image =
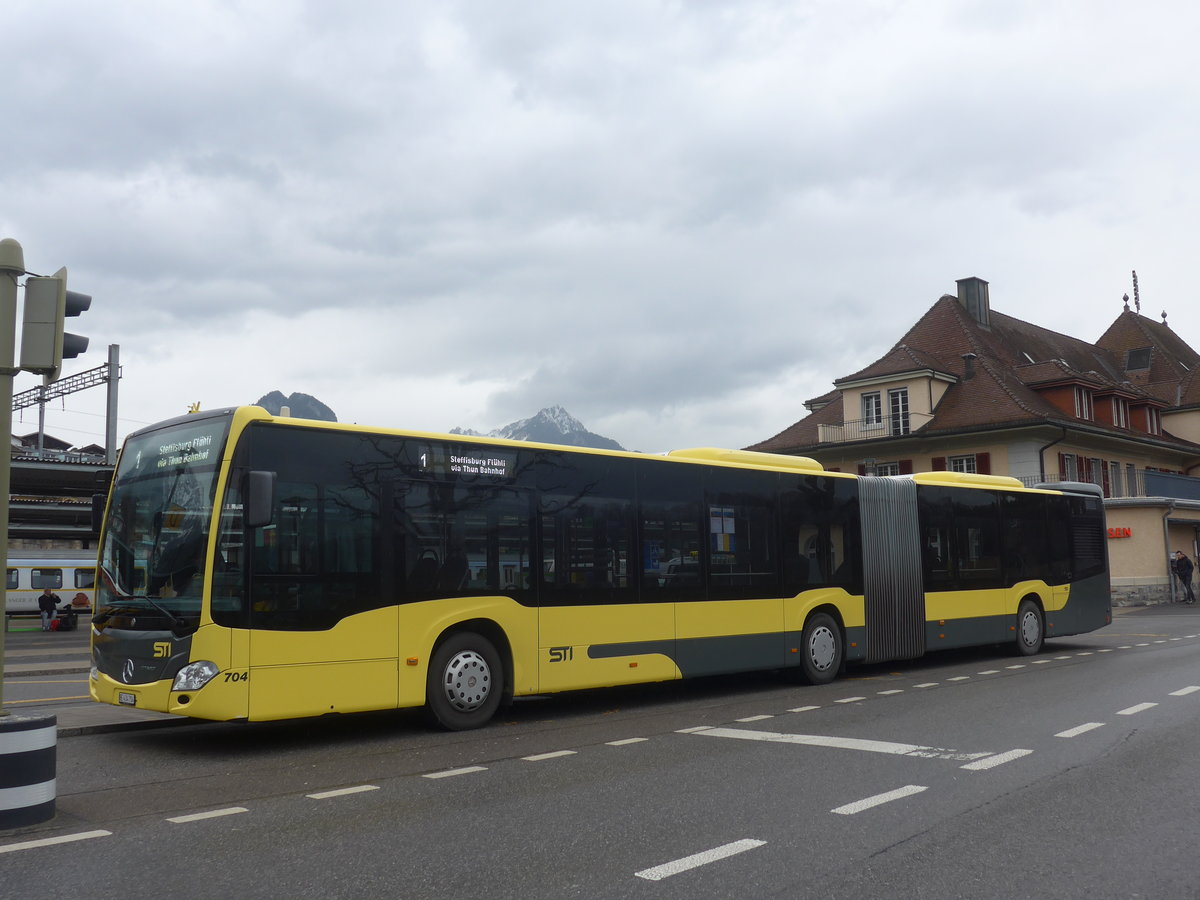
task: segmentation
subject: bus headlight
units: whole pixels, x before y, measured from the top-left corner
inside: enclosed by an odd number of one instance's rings
[[[200,689],[219,673],[218,665],[210,661],[199,661],[187,665],[180,670],[174,680],[172,691],[195,691]]]

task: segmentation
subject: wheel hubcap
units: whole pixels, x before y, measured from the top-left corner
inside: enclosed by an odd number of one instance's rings
[[[835,636],[829,628],[822,626],[814,629],[809,640],[809,658],[814,668],[819,671],[826,671],[833,665],[836,655],[836,643]]]
[[[1021,628],[1022,638],[1027,646],[1032,646],[1036,644],[1039,638],[1040,632],[1040,627],[1038,616],[1033,611],[1027,611],[1022,619]]]
[[[487,662],[478,652],[471,650],[464,650],[456,654],[448,661],[444,674],[443,686],[451,706],[460,712],[468,712],[479,708],[485,703],[490,693],[491,683],[491,673]]]

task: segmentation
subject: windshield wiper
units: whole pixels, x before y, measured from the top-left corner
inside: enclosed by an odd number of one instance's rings
[[[172,630],[180,629],[181,630],[188,627],[188,623],[183,617],[158,603],[154,599],[147,595],[143,594],[135,594],[131,595],[121,595],[120,601],[143,600],[160,613],[171,623]],[[110,606],[118,606],[118,603],[111,603]]]

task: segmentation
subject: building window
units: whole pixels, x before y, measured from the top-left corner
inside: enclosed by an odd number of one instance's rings
[[[1093,419],[1093,409],[1091,392],[1080,386],[1074,387],[1075,403],[1075,415],[1080,418],[1089,420]]]
[[[1125,496],[1122,486],[1121,481],[1122,470],[1119,462],[1111,461],[1109,464],[1109,496],[1114,497],[1121,497]]]
[[[1147,423],[1147,429],[1148,433],[1156,435],[1161,433],[1161,420],[1159,410],[1150,407],[1146,407]]]
[[[898,388],[888,390],[890,429],[890,434],[894,436],[908,434],[910,430],[909,421],[908,388]]]
[[[1074,454],[1061,454],[1062,470],[1060,474],[1061,480],[1070,481],[1079,481],[1078,474],[1077,461]]]
[[[864,427],[877,427],[882,425],[882,404],[880,392],[871,392],[862,395],[862,419]]]
[[[973,474],[977,472],[975,453],[970,455],[952,456],[947,459],[949,471]]]
[[[899,461],[895,462],[890,462],[876,463],[875,468],[875,474],[879,476],[893,476],[901,474]]]
[[[1111,399],[1112,403],[1112,419],[1114,427],[1129,428],[1129,407],[1127,399],[1113,396]]]
[[[1128,351],[1126,366],[1126,371],[1148,369],[1150,364],[1152,348],[1148,347]]]

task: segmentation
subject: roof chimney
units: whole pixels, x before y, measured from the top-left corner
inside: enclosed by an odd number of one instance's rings
[[[969,380],[973,378],[975,374],[975,361],[978,357],[974,352],[969,352],[961,355],[965,365],[963,380]]]
[[[985,327],[990,326],[990,308],[988,283],[976,276],[957,280],[958,294],[958,300],[975,320]]]

